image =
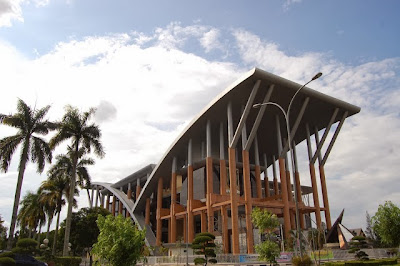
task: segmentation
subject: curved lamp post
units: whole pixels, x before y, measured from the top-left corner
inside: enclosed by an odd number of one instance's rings
[[[297,196],[297,186],[295,178],[295,173],[294,156],[291,141],[292,143],[291,135],[289,119],[290,110],[293,102],[298,93],[307,85],[314,80],[315,80],[322,76],[322,72],[318,72],[314,77],[299,88],[295,93],[291,99],[288,108],[286,112],[280,105],[274,102],[270,102],[254,104],[252,108],[258,108],[265,105],[271,105],[277,107],[283,114],[285,119],[288,138],[288,146],[290,151],[291,157],[292,176],[294,188],[295,213],[296,219],[296,235],[297,241],[299,248],[300,256],[302,256],[302,246],[300,238],[301,230],[300,226],[299,217],[300,217],[299,212]]]

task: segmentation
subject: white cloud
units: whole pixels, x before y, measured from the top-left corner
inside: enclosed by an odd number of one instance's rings
[[[286,12],[293,4],[297,4],[302,2],[302,0],[284,0],[283,7],[283,8]]]
[[[242,73],[255,66],[298,82],[304,82],[320,70],[325,74],[322,78],[312,83],[311,87],[362,107],[361,113],[349,119],[345,124],[326,165],[328,188],[333,219],[343,207],[347,208],[345,219],[349,227],[363,226],[366,209],[373,214],[378,204],[387,198],[399,203],[399,194],[394,188],[399,187],[398,174],[399,144],[397,140],[400,124],[397,108],[400,102],[398,70],[400,63],[398,58],[388,59],[355,66],[346,65],[333,59],[327,55],[313,52],[291,56],[280,49],[278,45],[261,39],[257,36],[244,30],[233,30],[233,37],[237,44],[224,49],[238,49],[231,52],[239,55],[240,65],[217,60],[209,61],[195,54],[184,51],[188,42],[194,40],[207,52],[226,42],[221,39],[221,30],[201,25],[183,26],[178,23],[172,23],[163,28],[159,28],[150,34],[136,32],[124,34],[85,38],[57,44],[53,50],[35,59],[26,59],[9,44],[0,42],[0,53],[4,56],[0,62],[1,79],[0,86],[8,89],[0,99],[1,113],[12,113],[18,96],[31,105],[42,106],[52,104],[48,117],[59,120],[66,104],[72,104],[84,110],[90,107],[99,107],[102,138],[107,154],[103,160],[96,159],[96,165],[90,169],[94,181],[114,182],[128,175],[139,168],[150,163],[156,163],[167,148],[184,127],[204,106]],[[24,181],[24,190],[35,189],[46,176],[37,176],[34,166],[29,166]],[[0,179],[7,178],[10,188],[0,187],[0,195],[13,196],[15,173],[0,174]],[[305,159],[301,159],[302,178],[303,184],[309,184],[309,176]],[[1,206],[9,204],[0,197],[0,213],[8,221],[11,210]],[[11,134],[9,129],[0,126],[0,137]],[[304,155],[304,149],[298,148],[299,157]],[[18,164],[14,162],[11,170],[15,171]]]
[[[36,7],[41,7],[45,6],[49,4],[50,0],[0,0],[0,27],[10,27],[12,26],[12,22],[16,20],[17,21],[24,22],[22,10],[22,5],[24,4],[28,4],[32,1],[34,3]]]

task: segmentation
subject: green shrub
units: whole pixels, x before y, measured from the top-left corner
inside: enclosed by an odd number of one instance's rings
[[[11,266],[16,265],[16,263],[14,259],[10,257],[1,257],[0,260],[0,265],[3,266]]]
[[[327,262],[323,265],[328,266],[344,266],[345,264],[345,262]]]
[[[14,258],[14,253],[12,252],[2,252],[4,253],[0,253],[0,258],[7,257]]]
[[[33,253],[33,252],[37,251],[38,242],[36,240],[28,238],[25,238],[18,240],[15,248],[12,249],[13,254],[14,253],[27,254],[32,255]]]
[[[55,257],[54,260],[57,266],[79,266],[82,260],[82,258],[80,257]]]
[[[54,257],[50,259],[46,259],[45,257],[37,257],[38,260],[43,261],[47,263],[49,262],[53,262],[58,266],[79,266],[82,260],[82,258],[80,257]]]
[[[311,258],[307,255],[303,255],[302,257],[298,256],[294,256],[292,259],[292,264],[296,266],[310,266],[312,263]]]

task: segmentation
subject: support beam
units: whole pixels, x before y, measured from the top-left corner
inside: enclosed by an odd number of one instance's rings
[[[304,101],[302,106],[298,114],[294,124],[292,128],[291,126],[290,133],[290,139],[293,140],[303,116],[306,108],[309,102],[309,97],[307,97]],[[283,153],[287,153],[289,148],[289,146],[287,142],[286,143],[283,149]]]
[[[175,243],[177,239],[176,238],[176,214],[177,196],[177,187],[176,183],[177,175],[176,171],[177,169],[177,161],[176,157],[173,158],[172,167],[171,180],[170,184],[171,194],[171,199],[170,220],[171,224],[170,233],[170,243]]]
[[[244,149],[248,152],[250,148],[252,143],[257,133],[258,129],[259,126],[265,111],[267,105],[261,105],[261,106],[257,115],[256,119],[254,123],[248,139]],[[274,85],[270,85],[270,86],[263,101],[263,103],[267,103],[269,101],[273,91],[274,87]]]
[[[119,200],[118,211],[119,216],[121,213],[122,215],[123,208],[123,204],[121,200]],[[120,189],[121,193],[123,190],[123,189],[121,186]]]
[[[206,197],[207,215],[208,232],[212,233],[214,230],[214,212],[212,208],[212,204],[213,184],[213,171],[212,152],[211,147],[212,149],[211,140],[211,123],[208,119],[206,127],[206,143],[207,147],[206,162],[206,187],[207,193]]]
[[[107,194],[106,207],[107,210],[110,211],[110,194]]]
[[[161,245],[162,241],[162,226],[161,213],[163,197],[163,179],[161,176],[158,181],[157,197],[157,201],[156,220],[156,245],[159,246]]]
[[[137,179],[136,192],[136,202],[138,199],[141,191],[140,178]]]
[[[256,95],[261,82],[260,80],[257,80],[251,92],[240,120],[232,140],[230,143],[229,147],[231,148],[235,148],[242,130],[243,126],[244,126],[251,109]]]
[[[309,155],[310,160],[309,165],[310,171],[311,181],[313,192],[313,200],[314,204],[315,212],[317,227],[318,229],[321,228],[321,219],[320,208],[318,192],[315,174],[315,167],[313,163],[312,162],[312,150],[310,138],[310,133],[308,124],[306,124],[307,142],[307,144]]]
[[[115,195],[113,195],[113,198],[111,211],[113,216],[115,216],[116,206],[116,201],[117,199]]]
[[[128,199],[131,200],[132,198],[132,190],[131,183],[128,183],[128,187],[127,194]],[[126,217],[129,217],[130,215],[128,211],[126,213]]]
[[[273,174],[274,192],[274,196],[280,195],[279,194],[279,190],[277,178],[276,164],[276,160],[275,156],[273,156],[272,163]]]
[[[325,141],[331,127],[336,117],[339,110],[338,108],[335,108],[334,112],[326,128],[319,144],[317,147],[316,151],[312,159],[312,163],[314,164],[318,156]]]
[[[330,153],[333,146],[342,127],[344,122],[348,115],[348,114],[347,110],[343,115],[340,121],[338,126],[337,127],[329,145],[322,160],[321,165],[323,165],[324,166]]]
[[[193,205],[192,207],[194,197],[193,194],[193,171],[192,150],[192,139],[190,139],[188,143],[188,159],[187,180],[187,189],[188,193],[187,200],[187,204],[188,226],[188,240],[191,244],[192,243],[194,238],[194,222],[193,209]]]
[[[87,193],[89,206],[91,209],[93,207],[90,195],[89,189],[88,188],[86,189]]]
[[[226,195],[227,176],[225,156],[224,133],[223,135],[224,130],[223,123],[220,123],[220,139],[219,137],[220,143],[220,194],[222,195]],[[223,249],[223,253],[228,254],[229,252],[229,247],[228,242],[229,244],[228,225],[228,220],[229,220],[227,212],[227,206],[223,205],[225,206],[221,206],[222,229],[222,237]]]
[[[237,192],[237,185],[236,166],[235,149],[229,148],[228,149],[229,164],[230,186],[231,211],[232,233],[232,254],[237,255],[240,253],[239,244],[239,238],[238,215]]]
[[[262,190],[261,177],[260,162],[259,155],[258,142],[257,135],[254,140],[254,149],[255,155],[254,153],[255,161],[255,174],[256,186],[257,198],[262,198]]]
[[[265,194],[265,198],[271,197],[270,196],[270,189],[269,185],[268,168],[267,170],[268,166],[267,157],[265,153],[263,155],[265,169],[264,174],[264,182]]]
[[[296,144],[293,140],[292,150],[293,148],[293,155],[295,170],[295,175],[296,189],[297,201],[298,203],[302,203],[302,193],[301,188],[300,177],[298,168],[298,164],[296,148]],[[305,229],[305,224],[304,215],[303,213],[299,213],[300,218],[299,216],[300,227],[301,229]]]
[[[245,216],[246,223],[247,254],[253,254],[254,252],[254,245],[253,228],[251,219],[252,207],[252,201],[251,186],[250,175],[249,152],[244,150],[242,151],[243,165],[243,173],[244,185],[245,207],[246,218]]]
[[[96,194],[95,207],[98,207],[99,199],[99,189],[97,184],[96,187]]]
[[[145,223],[146,225],[150,225],[150,198],[146,198],[145,214]],[[127,212],[128,214],[128,211]]]

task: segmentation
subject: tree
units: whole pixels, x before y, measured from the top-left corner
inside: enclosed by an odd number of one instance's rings
[[[360,260],[368,260],[368,254],[361,250],[361,248],[367,248],[368,246],[366,240],[365,242],[365,237],[361,236],[354,236],[351,240],[349,244],[350,246],[349,253],[354,253],[356,258]]]
[[[5,243],[7,235],[7,228],[3,225],[4,221],[1,216],[0,214],[0,249],[2,249],[2,251],[5,247]]]
[[[31,233],[36,231],[36,230],[39,225],[39,234],[40,236],[40,231],[43,224],[46,218],[43,204],[40,203],[40,193],[34,193],[30,191],[23,197],[21,203],[21,207],[18,214],[17,219],[18,224],[21,226],[21,231],[26,225],[29,229],[29,237],[31,237]]]
[[[280,249],[278,245],[274,242],[270,240],[266,240],[256,246],[256,251],[260,256],[260,260],[267,261],[271,264],[276,264],[276,256],[277,258],[280,254]]]
[[[252,212],[252,220],[254,224],[259,230],[260,234],[265,233],[267,240],[257,245],[256,248],[257,253],[260,255],[260,259],[271,263],[269,264],[276,263],[276,257],[278,257],[280,253],[280,249],[277,243],[273,241],[273,232],[280,224],[278,219],[276,215],[271,213],[267,209],[262,210],[258,208],[254,208]]]
[[[85,248],[91,248],[97,240],[100,231],[96,222],[99,215],[105,217],[111,213],[108,210],[101,207],[96,207],[94,208],[82,208],[77,212],[72,214],[71,231],[70,238],[70,242],[72,245],[73,254],[81,255]],[[62,231],[65,231],[65,219],[62,225]]]
[[[96,109],[89,109],[89,111],[81,113],[78,109],[71,106],[66,106],[66,112],[61,121],[57,123],[58,132],[56,134],[50,141],[50,147],[53,149],[65,140],[71,139],[71,152],[72,166],[70,180],[70,191],[68,201],[68,206],[63,249],[63,256],[68,255],[68,248],[71,226],[71,222],[74,193],[78,165],[79,153],[81,147],[85,148],[85,152],[90,153],[93,148],[95,154],[102,158],[105,154],[101,142],[100,143],[101,132],[98,126],[93,123],[89,124],[90,119],[94,113]]]
[[[92,252],[101,258],[107,260],[112,266],[125,266],[136,265],[142,256],[142,251],[145,244],[145,230],[139,230],[133,223],[130,218],[124,218],[121,214],[116,217],[109,215],[106,217],[99,215],[97,221],[100,232],[97,241],[93,246]]]
[[[56,206],[57,219],[52,252],[55,254],[59,223],[59,218],[62,207],[66,203],[62,198],[63,196],[69,199],[70,187],[70,178],[72,174],[73,164],[73,150],[69,145],[67,155],[60,155],[56,156],[56,163],[48,170],[48,180],[41,185],[45,185],[45,191],[47,191],[49,201],[51,197],[57,198]],[[91,178],[87,169],[86,166],[94,164],[94,160],[90,158],[85,157],[85,148],[81,147],[78,152],[77,175],[78,179],[76,184],[83,188],[90,186]],[[79,193],[76,188],[73,195],[78,195]],[[76,207],[76,202],[74,198],[73,206]]]
[[[379,205],[378,210],[372,218],[371,220],[373,225],[372,226],[373,229],[380,238],[383,243],[391,246],[396,247],[400,245],[400,208],[394,204],[390,201],[386,201],[384,205]]]
[[[216,246],[214,242],[215,238],[213,234],[206,232],[202,233],[197,234],[192,243],[192,248],[195,252],[195,254],[200,255],[204,255],[204,258],[195,258],[194,261],[196,265],[198,264],[202,264],[207,265],[208,262],[213,263],[217,263],[215,251]]]
[[[0,114],[0,121],[2,124],[10,126],[17,129],[17,133],[12,136],[6,137],[0,140],[0,156],[1,170],[7,172],[11,162],[12,157],[17,147],[22,144],[21,152],[18,169],[18,176],[15,195],[9,234],[7,249],[11,249],[13,242],[15,227],[17,219],[18,210],[23,179],[27,163],[30,161],[37,164],[37,172],[42,173],[46,161],[51,162],[52,154],[48,144],[45,140],[39,137],[38,135],[47,135],[50,130],[54,129],[54,124],[44,119],[50,107],[49,105],[41,109],[31,109],[23,100],[19,99],[17,105],[17,114],[9,115]]]

